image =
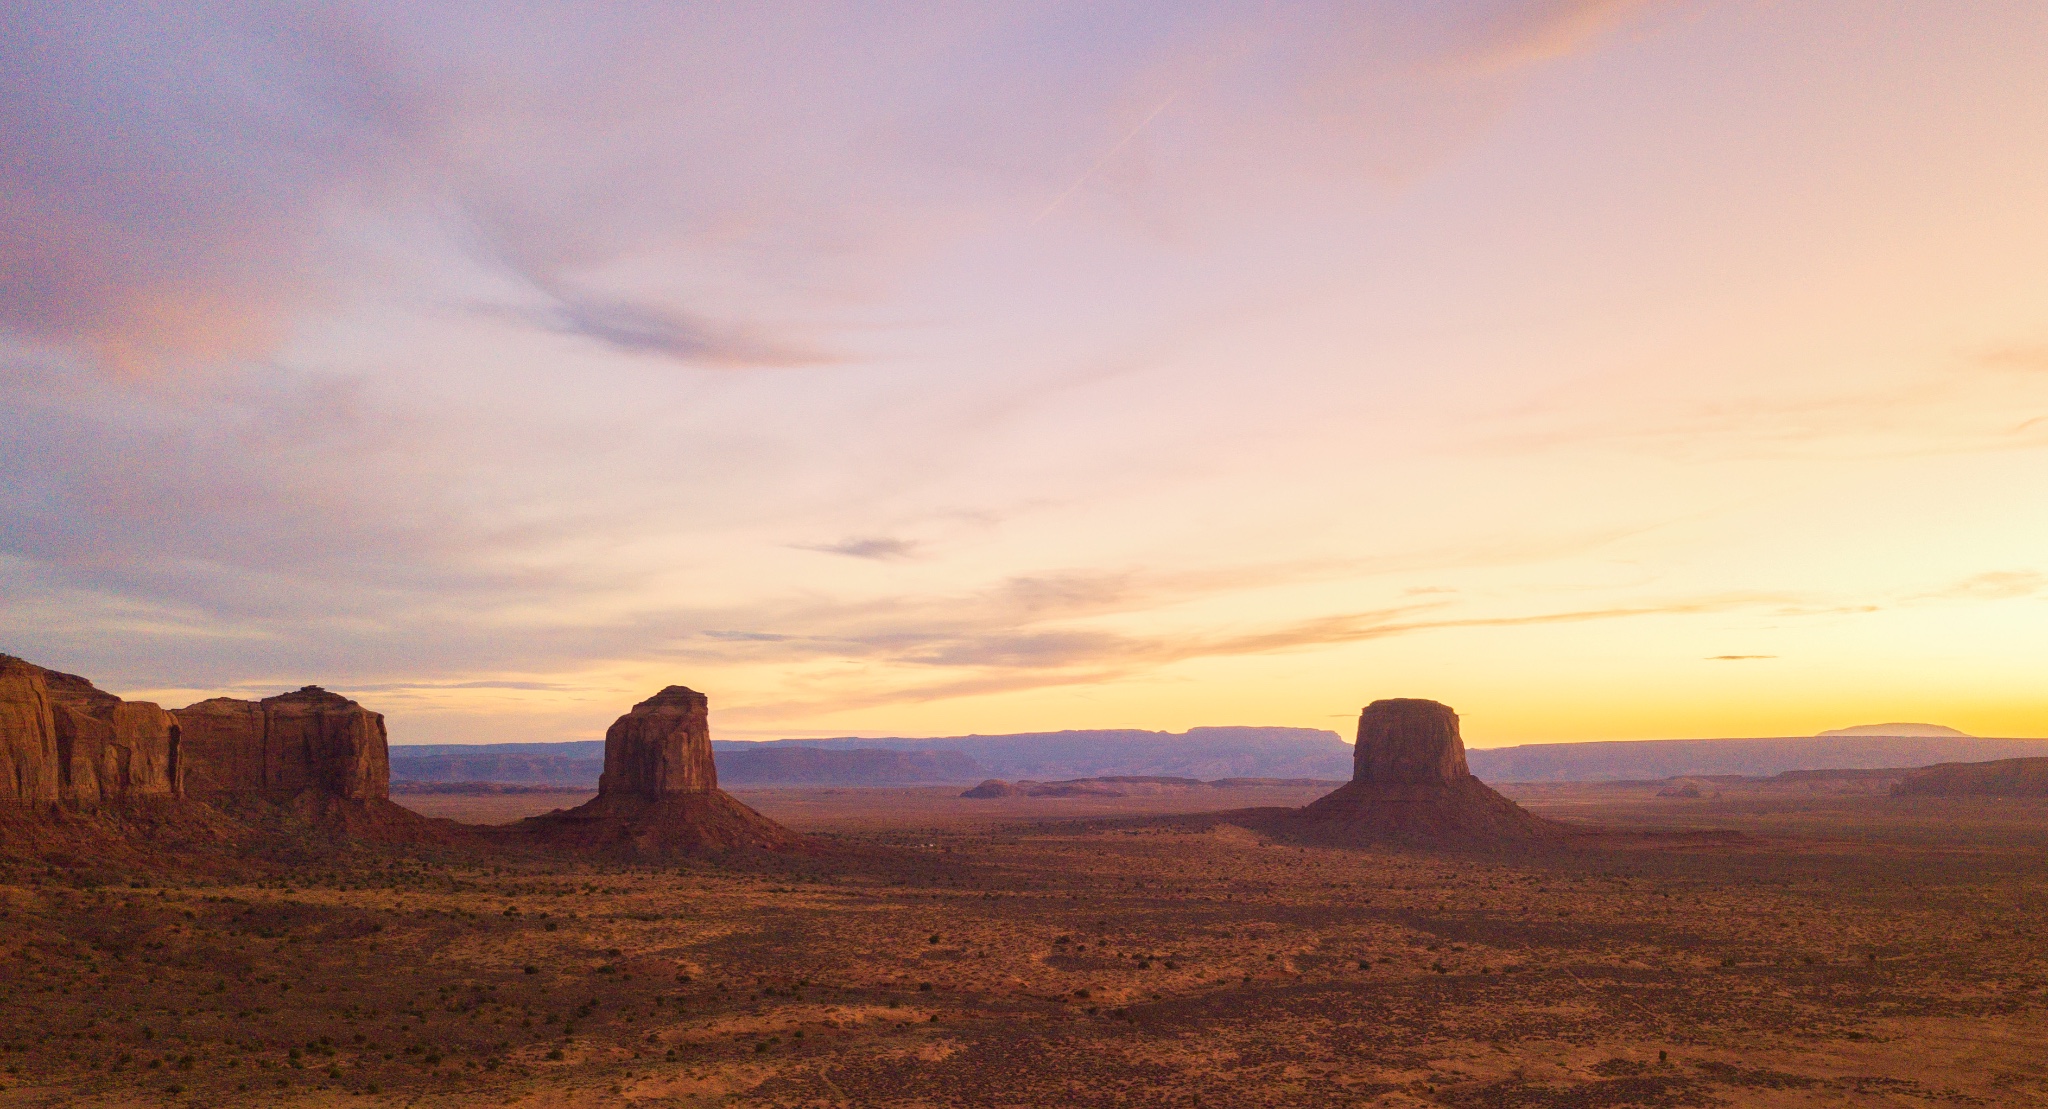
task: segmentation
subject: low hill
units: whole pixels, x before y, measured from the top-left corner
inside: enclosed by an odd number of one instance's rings
[[[1895,795],[1948,796],[2048,797],[2048,757],[2028,757],[1973,763],[1953,763],[1923,767],[1906,774],[1892,791]]]
[[[1820,737],[1849,736],[1945,737],[1954,738],[1970,738],[1968,734],[1946,726],[1921,723],[1895,723],[1863,725],[1825,731],[1818,733]]]
[[[1492,782],[1595,781],[1647,780],[1720,774],[1766,777],[1793,770],[1874,769],[2048,755],[2048,740],[1954,736],[1885,736],[1847,735],[1779,738],[1616,741],[1539,744],[1487,749],[1467,749],[1468,762],[1474,775]]]

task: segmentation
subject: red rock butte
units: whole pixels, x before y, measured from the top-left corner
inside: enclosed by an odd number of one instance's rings
[[[174,712],[181,729],[181,755],[187,796],[204,800],[253,797],[286,802],[308,792],[353,800],[388,800],[390,778],[387,735],[383,716],[347,698],[313,685],[257,702],[224,698],[207,700]]]
[[[31,814],[63,810],[128,810],[161,803],[186,814],[204,812],[185,803],[232,811],[250,804],[282,806],[333,831],[376,838],[438,838],[438,824],[390,802],[387,736],[383,717],[348,698],[313,686],[255,702],[220,697],[170,712],[149,702],[127,701],[96,688],[89,680],[0,654],[0,803]]]
[[[1324,843],[1396,841],[1417,844],[1479,844],[1546,839],[1566,832],[1566,827],[1530,814],[1474,777],[1468,769],[1457,713],[1439,702],[1416,699],[1383,699],[1366,706],[1360,715],[1352,781],[1291,815],[1285,829],[1296,836]]]
[[[636,857],[748,848],[782,850],[803,846],[802,838],[752,810],[719,789],[708,727],[708,698],[683,686],[668,686],[615,721],[606,733],[604,766],[597,796],[582,806],[527,819],[522,825],[528,832],[562,845]]]

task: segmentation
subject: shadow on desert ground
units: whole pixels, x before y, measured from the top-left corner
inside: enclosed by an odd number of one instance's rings
[[[1748,836],[1725,843],[1631,841],[1510,856],[1281,845],[1240,827],[1161,825],[1177,798],[962,799],[947,788],[748,790],[744,802],[827,845],[814,856],[737,855],[640,866],[447,853],[358,850],[186,876],[30,865],[5,876],[0,982],[0,1104],[1289,1105],[1490,1106],[2031,1104],[2048,1098],[2048,979],[2038,913],[2048,886],[2048,806],[2035,802],[1817,796],[1670,800],[1643,788],[1544,786],[1508,790],[1538,815],[1623,826],[1736,828]],[[406,798],[436,816],[504,822],[584,798],[519,795]],[[1276,791],[1246,804],[1295,805],[1307,799]]]

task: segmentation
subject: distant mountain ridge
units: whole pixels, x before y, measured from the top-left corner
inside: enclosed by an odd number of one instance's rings
[[[1349,779],[1352,747],[1331,730],[1275,727],[1208,727],[1177,733],[1137,730],[1089,730],[925,738],[853,737],[756,742],[713,741],[721,780],[736,785],[813,784],[869,785],[970,782],[986,779],[1053,781],[1120,776],[1152,776],[1202,779],[1247,778]],[[1937,734],[1913,736],[1852,734],[1778,738],[1605,741],[1467,749],[1473,774],[1490,783],[1647,780],[1720,774],[1766,777],[1790,771],[1898,768],[2048,755],[2048,740]],[[394,745],[389,749],[392,779],[409,782],[490,782],[594,788],[603,767],[601,741],[469,745]]]
[[[717,753],[718,780],[724,785],[901,785],[975,782],[986,775],[978,762],[958,751],[909,751],[865,748],[841,750],[802,746],[765,747],[756,743],[751,750],[728,749]]]
[[[1165,776],[1203,779],[1240,778],[1332,778],[1347,781],[1351,773],[1351,746],[1332,730],[1287,727],[1227,726],[1192,728],[1182,733],[1130,729],[1066,731],[924,738],[873,738],[789,739],[731,746],[763,748],[802,746],[832,749],[858,748],[915,751],[956,751],[986,767],[986,777],[1013,779],[1074,779],[1110,776]]]
[[[488,782],[504,784],[569,786],[595,788],[603,768],[602,742],[492,744],[466,748],[460,745],[392,746],[390,750],[391,779],[395,782]]]
[[[855,737],[761,741],[712,741],[721,781],[733,784],[902,784],[976,781],[984,778],[1073,779],[1121,775],[1199,778],[1349,778],[1352,748],[1334,732],[1321,729],[1246,726],[1193,728],[1184,733],[1136,730],[1089,730],[925,738]],[[488,782],[594,787],[602,770],[602,741],[571,741],[554,743],[395,745],[390,748],[393,780],[413,782]]]
[[[2048,739],[1945,736],[1838,735],[1772,738],[1614,741],[1538,744],[1486,749],[1468,749],[1467,760],[1474,775],[1492,782],[1547,782],[1645,780],[1716,774],[1767,776],[1798,770],[1909,768],[1949,762],[1979,762],[1997,759],[2048,755]]]
[[[2001,760],[1979,763],[1934,765],[1909,772],[1891,791],[1896,795],[1925,796],[2048,797],[2048,756]]]
[[[1927,737],[1972,738],[1969,734],[1946,726],[1921,723],[1894,722],[1881,724],[1862,725],[1819,732],[1817,737],[1858,736]]]

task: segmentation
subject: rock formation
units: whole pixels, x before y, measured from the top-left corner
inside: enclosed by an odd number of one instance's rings
[[[88,679],[46,669],[13,657],[0,656],[0,799],[24,806],[61,802],[77,807],[123,804],[148,798],[169,798],[178,794],[180,774],[180,729],[172,716],[153,703],[125,701],[94,687]]]
[[[1890,791],[1896,796],[2048,797],[2048,757],[2030,757],[1971,763],[1951,763],[1929,766],[1909,771]]]
[[[669,686],[615,721],[605,736],[605,764],[597,797],[575,809],[558,811],[524,821],[526,830],[556,844],[620,854],[646,856],[741,848],[786,849],[802,846],[802,838],[753,811],[719,789],[708,729],[708,701],[704,695],[680,686]]]
[[[671,794],[700,793],[717,790],[717,778],[708,729],[708,700],[705,695],[681,686],[670,686],[632,708],[607,730],[605,749],[605,768],[599,781],[599,794],[630,795],[652,799]]]
[[[275,819],[317,827],[324,835],[408,845],[457,843],[470,836],[452,822],[426,818],[389,800],[390,776],[387,733],[383,716],[345,697],[313,685],[256,702],[226,698],[205,700],[174,713],[182,730],[181,754],[185,795],[263,824]]]
[[[280,827],[318,828],[321,835],[408,843],[451,842],[458,834],[449,822],[429,820],[390,802],[387,742],[383,717],[346,698],[311,686],[258,702],[216,698],[170,713],[151,703],[127,701],[98,689],[89,680],[0,655],[0,804],[29,811],[8,815],[17,832],[73,812],[101,809],[114,820],[88,825],[115,835],[139,802],[170,802],[158,813],[189,829],[204,829],[215,841],[254,844]],[[247,810],[250,801],[271,807]]]
[[[1017,785],[998,779],[987,779],[961,794],[961,798],[976,799],[994,799],[1021,796],[1025,791]]]
[[[283,802],[306,793],[355,801],[388,799],[390,773],[384,717],[343,696],[310,685],[297,691],[255,702],[225,698],[210,699],[177,711],[186,796],[206,801],[248,796]]]
[[[1352,781],[1281,821],[1282,829],[1291,836],[1327,843],[1393,841],[1420,844],[1470,844],[1541,839],[1567,831],[1562,825],[1533,816],[1474,777],[1467,768],[1457,714],[1447,706],[1425,699],[1379,699],[1366,707],[1360,717]]]

